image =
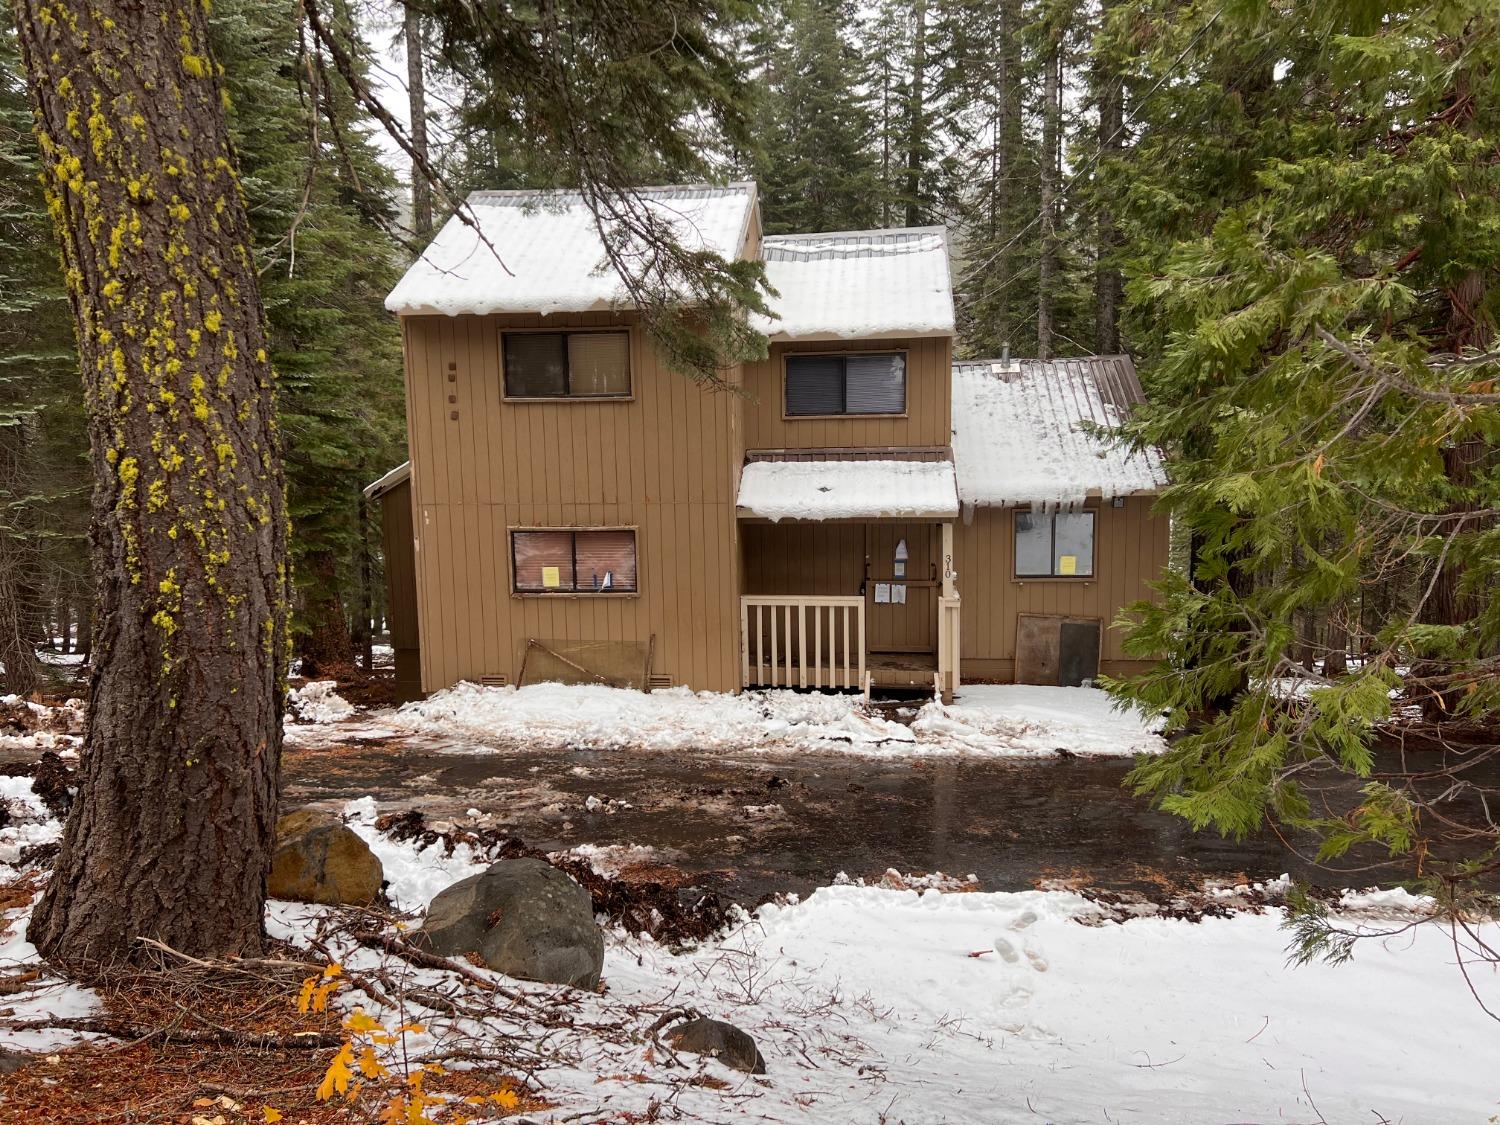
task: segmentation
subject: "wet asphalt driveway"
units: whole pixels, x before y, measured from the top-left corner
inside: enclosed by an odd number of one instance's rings
[[[1117,759],[995,760],[872,760],[832,755],[791,757],[690,756],[610,751],[458,753],[352,733],[318,747],[289,745],[284,770],[285,803],[334,802],[372,795],[383,812],[418,808],[432,822],[480,820],[547,850],[583,845],[647,845],[696,883],[749,903],[775,892],[805,892],[838,876],[877,878],[887,870],[977,877],[983,890],[1014,890],[1057,879],[1106,889],[1152,891],[1199,886],[1206,879],[1260,880],[1286,873],[1328,886],[1362,885],[1393,877],[1352,861],[1344,873],[1317,869],[1289,848],[1305,843],[1266,832],[1240,842],[1192,832],[1184,821],[1154,810],[1121,785],[1131,762]]]

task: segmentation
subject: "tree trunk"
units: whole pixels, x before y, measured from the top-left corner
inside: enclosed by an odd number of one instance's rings
[[[344,605],[339,590],[336,555],[328,552],[318,552],[307,557],[303,565],[312,583],[302,604],[306,628],[298,643],[302,674],[310,678],[345,671],[354,664],[354,649]]]
[[[1123,289],[1121,274],[1112,257],[1118,245],[1113,213],[1108,203],[1101,199],[1098,206],[1097,227],[1097,253],[1095,283],[1096,325],[1096,349],[1099,354],[1116,354],[1120,352],[1118,321]],[[1115,67],[1101,60],[1095,80],[1099,88],[1098,105],[1098,139],[1100,159],[1104,160],[1118,153],[1122,147],[1123,117],[1123,98],[1120,77]]]
[[[91,601],[88,597],[82,597],[76,606],[77,636],[75,651],[80,655],[82,664],[87,664],[91,658],[92,646],[92,621],[93,611]]]
[[[995,142],[992,167],[990,238],[1004,249],[998,249],[994,272],[994,289],[1004,294],[1010,288],[1015,247],[1007,245],[1013,236],[1011,181],[1019,148],[1019,100],[1013,88],[1019,69],[1020,14],[1018,0],[1003,0],[996,9],[998,62],[995,97]],[[1014,326],[1011,322],[1009,299],[996,303],[995,335],[1006,349],[1010,344]]]
[[[927,0],[917,0],[914,13],[913,52],[910,98],[908,106],[908,131],[906,147],[905,210],[905,226],[914,227],[922,224],[924,211],[921,199],[922,176],[926,138],[925,75],[927,64]]]
[[[420,12],[408,5],[404,14],[404,30],[412,146],[424,161],[430,162],[425,97],[425,79],[423,49],[422,21]],[[432,188],[422,170],[413,160],[412,178],[413,228],[418,240],[424,244],[432,237],[433,228]]]
[[[373,579],[372,556],[370,545],[370,516],[367,500],[362,491],[357,500],[358,537],[359,549],[359,582],[358,615],[355,632],[355,640],[362,669],[368,674],[373,670],[372,603]]]
[[[138,936],[152,937],[198,957],[249,954],[262,949],[264,896],[276,818],[287,634],[286,519],[268,345],[249,231],[203,6],[195,0],[12,0],[78,338],[95,480],[92,527],[99,632],[79,786],[50,882],[32,917],[28,936],[45,956],[69,966],[94,968],[130,959]]]
[[[1060,73],[1061,49],[1055,34],[1049,42],[1049,50],[1045,59],[1043,133],[1040,174],[1040,212],[1041,246],[1038,274],[1038,359],[1051,359],[1054,324],[1053,291],[1057,269],[1056,205],[1055,200],[1058,172],[1056,161],[1060,130]]]

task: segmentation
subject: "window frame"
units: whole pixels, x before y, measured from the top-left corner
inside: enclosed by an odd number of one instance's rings
[[[780,365],[781,384],[780,391],[782,420],[787,422],[829,420],[843,421],[904,419],[910,417],[910,350],[906,348],[873,349],[862,348],[854,350],[808,350],[786,351],[782,353]],[[882,413],[851,413],[847,411],[830,414],[793,414],[788,409],[789,362],[798,359],[836,359],[841,362],[845,405],[848,399],[847,380],[847,361],[854,358],[900,356],[902,360],[902,390],[903,404],[900,412]]]
[[[1099,523],[1097,509],[1089,507],[1067,512],[1053,512],[1044,517],[1049,520],[1049,573],[1024,573],[1019,570],[1018,537],[1020,533],[1018,515],[1032,515],[1029,511],[1018,508],[1012,510],[1012,578],[1016,581],[1039,581],[1092,582],[1097,580],[1098,540]],[[1068,575],[1056,573],[1056,544],[1057,538],[1056,519],[1057,515],[1087,515],[1090,520],[1090,542],[1089,573]]]
[[[520,525],[507,528],[507,565],[510,596],[514,598],[543,598],[626,599],[640,597],[643,586],[642,569],[638,525],[568,525],[564,526]],[[515,550],[517,533],[570,533],[573,537],[572,553],[575,582],[577,570],[577,534],[589,532],[629,532],[632,537],[636,567],[635,589],[602,591],[584,590],[523,590],[518,588]]]
[[[521,403],[576,403],[633,401],[636,396],[634,364],[634,332],[629,326],[611,326],[607,327],[557,327],[499,328],[498,350],[500,363],[501,396],[502,402]],[[566,338],[571,336],[602,333],[624,335],[626,339],[626,372],[629,388],[625,394],[576,394],[569,392],[558,395],[513,395],[509,392],[506,341],[507,336],[534,335],[552,335],[563,337],[564,386],[570,382],[570,354]]]

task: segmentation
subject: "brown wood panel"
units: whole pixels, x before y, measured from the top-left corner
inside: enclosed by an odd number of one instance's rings
[[[982,508],[955,524],[955,554],[962,608],[961,642],[965,676],[1008,679],[1016,672],[1018,615],[1037,614],[1101,620],[1104,626],[1100,668],[1105,671],[1129,665],[1122,648],[1123,633],[1111,625],[1124,605],[1154,597],[1147,584],[1158,577],[1168,563],[1168,520],[1151,513],[1152,498],[1132,497],[1121,507],[1091,502],[1087,507],[1096,513],[1095,574],[1090,580],[1014,578],[1013,509]]]
[[[416,564],[424,688],[430,691],[464,678],[516,674],[528,636],[623,642],[655,642],[654,670],[700,687],[731,689],[738,685],[738,536],[733,503],[739,455],[738,400],[708,392],[664,367],[631,318],[605,313],[574,317],[407,318],[408,418],[420,515]],[[634,397],[626,401],[504,402],[499,338],[505,327],[629,327]],[[510,594],[509,526],[636,526],[642,589],[636,598],[516,598]],[[455,365],[456,382],[446,380],[449,362]]]

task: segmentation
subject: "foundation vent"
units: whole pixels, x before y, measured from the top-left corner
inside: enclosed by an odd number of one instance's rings
[[[648,676],[647,684],[648,690],[665,689],[675,686],[674,680],[670,675],[662,674],[653,674]]]
[[[503,687],[508,686],[509,680],[507,675],[501,674],[480,676],[480,681],[481,685],[491,687]]]

